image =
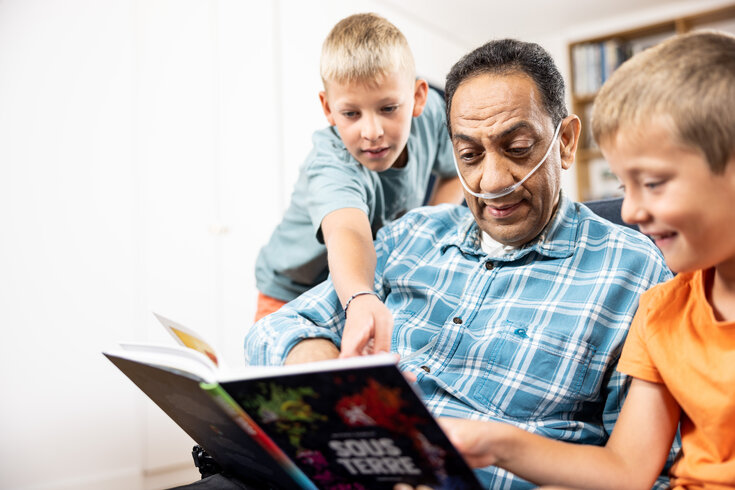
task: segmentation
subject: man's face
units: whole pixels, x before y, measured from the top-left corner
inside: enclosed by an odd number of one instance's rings
[[[573,163],[579,126],[577,116],[570,116],[563,121],[559,138],[552,142],[555,129],[552,119],[543,106],[540,93],[531,78],[521,73],[499,74],[482,74],[466,80],[460,84],[453,96],[450,117],[453,144],[459,170],[470,189],[478,193],[496,192],[521,180],[540,162],[551,144],[551,152],[543,165],[515,191],[508,195],[495,199],[476,198],[465,191],[466,201],[480,228],[503,245],[520,246],[536,238],[552,217],[558,201],[562,168],[566,169]]]
[[[378,84],[368,84],[357,82],[329,82],[326,91],[319,94],[324,112],[330,124],[336,126],[345,146],[355,159],[370,170],[381,172],[395,165],[399,167],[406,163],[407,155],[404,150],[410,133],[412,118],[421,114],[426,100],[427,85],[424,80],[416,81],[401,73],[393,73],[384,76]]]

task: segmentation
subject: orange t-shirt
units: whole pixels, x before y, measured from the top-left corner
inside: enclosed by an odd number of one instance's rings
[[[705,294],[705,279],[712,277],[713,270],[679,274],[668,282],[655,286],[641,296],[639,307],[631,326],[618,366],[621,372],[646,381],[664,384],[682,409],[681,424],[682,452],[670,471],[672,487],[735,488],[735,322],[718,322]]]

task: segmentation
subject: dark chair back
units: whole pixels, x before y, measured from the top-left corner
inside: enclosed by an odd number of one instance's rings
[[[638,231],[638,226],[625,223],[622,219],[621,214],[621,209],[623,200],[622,196],[613,198],[589,201],[582,203],[585,205],[596,214],[616,224],[622,225]]]

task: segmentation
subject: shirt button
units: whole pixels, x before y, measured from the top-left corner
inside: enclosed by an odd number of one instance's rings
[[[452,321],[456,324],[462,324],[462,319],[459,317],[454,317]]]
[[[421,366],[421,369],[428,373],[430,373],[430,369],[429,367],[424,365],[425,366]]]
[[[487,261],[486,263],[485,261],[485,268],[488,270],[493,270],[494,266],[494,265],[491,261]]]
[[[522,328],[519,328],[514,331],[514,332],[517,336],[522,337],[528,337],[526,330]]]

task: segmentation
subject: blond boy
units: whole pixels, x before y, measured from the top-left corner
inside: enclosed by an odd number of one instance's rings
[[[575,445],[546,439],[503,424],[452,419],[442,420],[447,432],[473,466],[498,465],[533,482],[590,488],[650,488],[662,468],[680,421],[682,452],[670,472],[672,488],[735,488],[735,37],[723,33],[697,32],[669,40],[632,58],[616,71],[597,96],[593,117],[593,134],[626,192],[621,217],[655,240],[676,277],[643,294],[617,369],[633,377],[630,391],[606,447]]]
[[[443,202],[461,203],[462,195],[453,165],[451,145],[446,128],[443,102],[437,93],[429,90],[426,80],[416,79],[413,56],[405,38],[395,26],[380,16],[368,13],[349,16],[336,24],[323,44],[320,69],[324,87],[319,96],[324,113],[331,126],[313,134],[314,147],[301,168],[290,206],[268,243],[261,251],[256,264],[256,282],[260,293],[257,320],[324,280],[329,271],[348,318],[341,351],[344,356],[389,349],[393,317],[374,292],[375,251],[372,241],[379,228],[413,208],[422,205],[431,174],[438,177],[432,204]]]

